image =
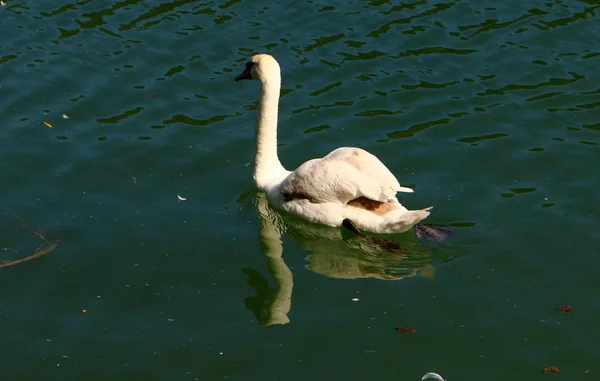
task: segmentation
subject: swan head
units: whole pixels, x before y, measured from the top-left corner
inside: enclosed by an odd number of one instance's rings
[[[234,79],[236,81],[248,79],[259,80],[264,83],[272,79],[280,80],[280,67],[276,60],[271,56],[267,54],[257,54],[252,56],[250,60],[246,64],[245,70]]]

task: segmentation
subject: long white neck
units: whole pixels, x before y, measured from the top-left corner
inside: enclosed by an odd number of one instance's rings
[[[277,150],[277,131],[278,107],[280,92],[280,85],[281,81],[278,74],[262,81],[261,91],[261,95],[258,109],[256,131],[256,151],[254,173],[254,180],[259,189],[264,190],[272,186],[273,178],[285,170],[278,159]]]

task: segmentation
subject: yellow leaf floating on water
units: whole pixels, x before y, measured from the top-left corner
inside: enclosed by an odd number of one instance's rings
[[[52,128],[53,126],[51,124],[45,121],[43,122],[47,127]]]

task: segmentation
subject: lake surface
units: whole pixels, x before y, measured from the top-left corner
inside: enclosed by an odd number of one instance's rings
[[[592,380],[600,378],[598,328],[600,282],[598,176],[600,147],[600,2],[596,1],[328,1],[89,1],[8,0],[0,9],[0,120],[1,260],[0,277],[0,380],[417,380],[431,370],[451,380]],[[378,156],[414,194],[403,194],[401,201],[411,209],[435,206],[426,222],[454,227],[458,234],[443,245],[417,241],[413,231],[388,237],[401,244],[403,254],[388,254],[341,230],[315,226],[274,212],[253,185],[254,125],[259,83],[233,81],[252,53],[274,54],[282,66],[283,90],[279,124],[280,158],[288,169],[340,146],[360,146]],[[561,370],[554,377],[541,371],[551,365]],[[569,304],[573,312],[556,311]]]

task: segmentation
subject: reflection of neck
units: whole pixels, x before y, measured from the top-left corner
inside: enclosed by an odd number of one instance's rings
[[[281,257],[277,258],[269,258],[269,268],[276,284],[276,291],[274,297],[269,306],[268,311],[269,318],[264,324],[265,326],[277,324],[288,324],[290,321],[287,315],[291,308],[291,298],[293,287],[293,282],[292,273]]]
[[[256,135],[256,152],[254,174],[254,179],[259,189],[266,190],[270,178],[274,173],[281,172],[283,168],[277,156],[277,129],[278,107],[280,92],[280,77],[268,78],[262,81],[261,94],[257,116]]]
[[[275,294],[268,308],[268,318],[262,325],[286,324],[290,322],[287,315],[291,308],[291,300],[293,288],[293,276],[291,271],[282,258],[283,248],[279,230],[272,215],[269,215],[269,211],[266,198],[264,194],[258,194],[258,209],[260,221],[259,233],[264,255],[268,258],[268,266],[271,274],[275,280],[276,290]]]

